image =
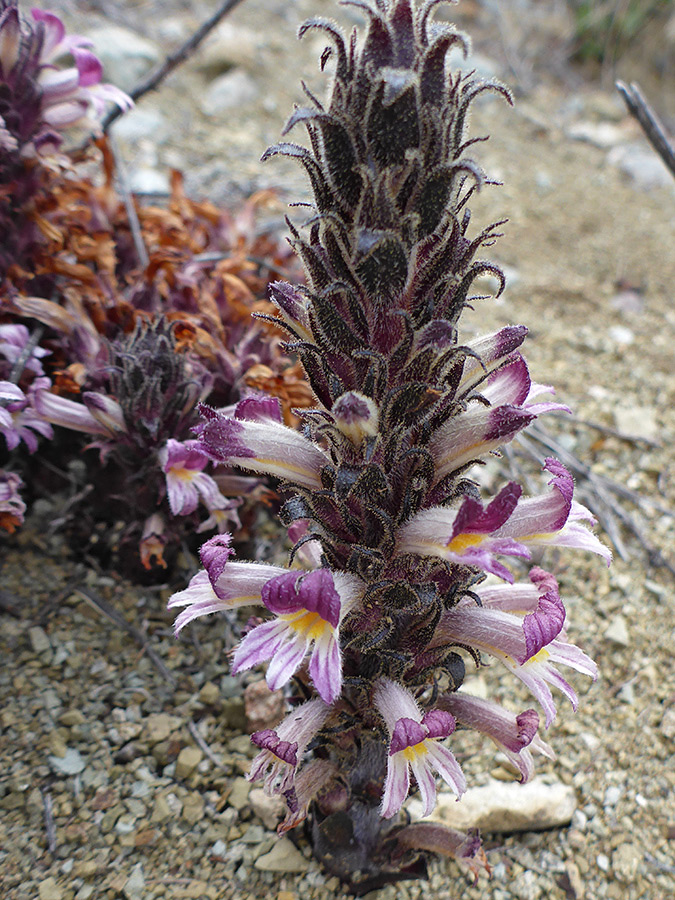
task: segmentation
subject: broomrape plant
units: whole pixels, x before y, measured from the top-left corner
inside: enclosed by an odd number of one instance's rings
[[[414,7],[411,0],[352,2],[368,16],[365,37],[346,39],[332,21],[312,18],[299,31],[320,30],[333,42],[321,59],[335,58],[335,74],[327,106],[306,91],[309,103],[292,114],[285,131],[304,125],[311,147],[281,142],[264,154],[292,156],[305,166],[314,196],[313,214],[301,232],[288,224],[307,273],[306,288],[276,282],[270,289],[291,349],[300,357],[316,397],[315,408],[303,411],[301,432],[283,425],[278,401],[249,395],[228,413],[204,406],[195,446],[213,462],[279,477],[288,497],[281,514],[295,543],[289,568],[234,559],[229,535],[215,536],[201,547],[203,569],[168,604],[181,609],[175,632],[200,615],[258,605],[268,617],[255,620],[232,656],[234,673],[266,662],[269,688],[293,684],[290,713],[278,727],[251,735],[259,751],[249,777],[285,798],[288,810],[281,833],[306,819],[315,854],[358,894],[390,880],[424,875],[427,850],[465,858],[475,869],[479,840],[430,822],[408,824],[401,810],[412,786],[420,792],[425,815],[435,808],[437,774],[461,798],[467,781],[451,749],[456,730],[470,727],[488,736],[519,768],[523,782],[533,773],[532,753],[553,754],[539,734],[540,715],[533,707],[516,714],[461,689],[467,657],[480,666],[484,654],[498,661],[530,689],[549,726],[557,714],[551,686],[560,689],[576,709],[577,695],[558,667],[567,667],[596,678],[595,663],[565,637],[566,614],[555,577],[536,566],[518,583],[504,559],[530,560],[532,548],[552,546],[590,550],[610,562],[610,553],[587,528],[592,515],[573,499],[573,479],[561,462],[547,459],[548,490],[528,499],[513,481],[487,502],[467,475],[471,466],[508,441],[541,414],[564,406],[538,397],[551,389],[533,383],[520,350],[528,330],[518,324],[467,342],[457,326],[476,277],[488,271],[503,283],[500,268],[476,255],[496,238],[499,223],[472,234],[468,201],[487,178],[465,151],[477,140],[464,137],[469,105],[483,91],[495,91],[511,102],[507,88],[450,71],[446,60],[452,47],[467,53],[467,39],[451,26],[430,20],[436,0]]]

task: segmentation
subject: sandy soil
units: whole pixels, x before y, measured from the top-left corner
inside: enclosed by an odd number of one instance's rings
[[[171,897],[248,898],[341,897],[340,888],[303,857],[290,872],[261,870],[254,862],[276,843],[241,792],[247,757],[240,686],[227,676],[222,624],[199,625],[185,641],[174,643],[163,604],[170,591],[139,588],[70,560],[60,539],[44,537],[34,521],[17,539],[5,542],[2,588],[6,607],[0,637],[5,668],[1,673],[0,882],[7,900]],[[506,323],[523,322],[531,329],[525,351],[535,380],[551,384],[579,418],[606,427],[605,431],[561,420],[549,426],[552,434],[593,469],[653,502],[652,512],[625,504],[653,545],[675,560],[673,518],[663,510],[675,509],[675,251],[675,181],[644,188],[613,162],[641,136],[612,93],[567,71],[562,82],[533,52],[529,88],[513,109],[494,99],[475,106],[474,132],[492,135],[476,154],[485,168],[505,185],[484,191],[473,209],[477,224],[509,217],[493,256],[508,269],[509,287],[500,301],[483,301],[464,320],[467,333],[485,332]],[[616,558],[611,569],[571,553],[545,559],[560,581],[569,611],[569,636],[598,662],[602,677],[591,687],[576,679],[581,698],[578,714],[565,707],[547,737],[559,757],[539,768],[576,788],[579,808],[570,828],[487,838],[494,877],[474,885],[452,864],[433,865],[431,885],[385,889],[373,897],[471,898],[665,900],[675,894],[675,699],[673,578],[624,533],[627,559]],[[303,77],[320,90],[315,64],[324,42],[295,43],[296,26],[308,14],[336,14],[330,0],[248,0],[230,17],[235,45],[250,40],[255,53],[240,65],[257,89],[254,99],[217,117],[206,116],[199,106],[212,78],[197,57],[140,108],[158,112],[162,125],[157,140],[128,128],[119,138],[132,170],[180,165],[189,173],[191,186],[220,200],[263,186],[282,186],[282,197],[304,188],[298,172],[272,161],[262,170],[256,159],[278,134]],[[158,4],[96,4],[114,21],[135,27],[162,44],[196,24],[204,8],[191,3],[157,18]],[[463,16],[483,61],[508,81],[503,45],[488,43],[496,27],[488,4],[466,3]],[[82,585],[102,596],[142,631],[172,676],[164,677],[130,637],[89,607],[77,589]],[[496,766],[492,750],[469,743],[457,750],[474,784]],[[170,767],[182,749],[195,744],[195,727],[219,764],[206,756],[187,774]],[[73,21],[87,16],[85,4],[63,3]],[[510,680],[499,680],[497,693],[520,702]],[[71,775],[52,763],[75,750]],[[45,829],[45,807],[52,808],[55,835]]]

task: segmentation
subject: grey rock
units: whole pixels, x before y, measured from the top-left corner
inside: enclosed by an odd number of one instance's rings
[[[154,169],[143,167],[131,172],[129,180],[130,186],[133,193],[151,195],[157,194],[162,195],[168,195],[170,192],[170,187],[169,178],[167,174]]]
[[[220,74],[236,66],[248,67],[255,64],[258,57],[258,49],[259,41],[256,34],[249,29],[226,21],[221,23],[210,37],[204,49],[195,60],[196,67],[212,76]]]
[[[39,654],[51,650],[51,644],[49,638],[44,629],[38,626],[34,626],[29,629],[29,638],[33,652]]]
[[[277,841],[269,852],[259,857],[254,864],[255,868],[264,871],[294,873],[304,873],[309,867],[309,863],[288,838],[282,838]]]
[[[614,851],[612,855],[612,869],[614,874],[619,881],[630,884],[635,881],[638,871],[641,859],[641,851],[635,844],[626,842],[619,845]]]
[[[156,142],[161,142],[167,132],[167,123],[163,116],[156,110],[143,108],[139,106],[127,112],[116,121],[113,126],[115,136],[131,143],[145,138],[150,138]]]
[[[275,830],[280,820],[284,817],[286,810],[286,804],[282,797],[278,795],[269,796],[262,788],[252,788],[249,793],[248,798],[249,803],[253,811],[257,816],[269,830]]]
[[[501,69],[498,63],[494,60],[482,54],[473,52],[469,54],[466,59],[459,49],[451,53],[451,63],[453,70],[458,70],[466,73],[475,72],[477,77],[484,80],[499,79],[501,75]],[[480,102],[486,98],[494,98],[500,96],[496,92],[486,91],[477,98]]]
[[[675,707],[670,707],[664,714],[661,721],[660,728],[663,735],[671,740],[675,740]]]
[[[625,647],[629,646],[630,642],[629,634],[627,624],[625,618],[621,615],[617,615],[612,620],[604,633],[605,639],[617,645]]]
[[[604,149],[614,147],[623,141],[625,136],[623,129],[609,122],[576,121],[567,130],[568,136],[573,139],[589,143],[599,148]]]
[[[51,755],[49,757],[49,765],[56,774],[65,775],[75,775],[84,771],[85,763],[81,755],[77,749],[69,748],[63,757],[59,757]]]
[[[616,166],[634,182],[638,188],[649,189],[668,187],[673,185],[673,179],[671,174],[656,152],[643,142],[618,145],[610,150],[607,157],[609,163]]]
[[[217,116],[234,108],[240,107],[252,102],[258,97],[259,90],[255,82],[247,73],[240,69],[235,69],[217,78],[209,85],[201,102],[202,111],[208,116]]]
[[[247,804],[248,806],[250,785],[248,781],[243,777],[239,777],[234,779],[231,791],[227,799],[228,804],[235,809],[240,810],[244,808]]]
[[[148,796],[150,792],[150,787],[146,781],[138,780],[133,783],[131,787],[131,796],[134,798],[140,798]]]
[[[213,845],[210,851],[211,855],[218,857],[224,858],[227,851],[227,844],[223,841],[219,839]]]
[[[635,696],[634,679],[631,679],[623,685],[617,694],[617,698],[622,702],[628,705],[635,705]]]
[[[145,890],[145,881],[142,864],[138,863],[133,867],[132,871],[123,888],[123,896],[129,900],[138,900],[142,897]]]
[[[439,794],[437,806],[430,818],[444,823],[459,830],[478,828],[483,832],[504,833],[519,831],[542,830],[569,824],[577,804],[573,788],[560,782],[548,783],[536,778],[526,784],[506,783],[494,779],[483,786],[469,789],[458,802],[453,795],[444,792]],[[409,805],[410,812],[415,817],[421,813],[421,802],[414,799]]]
[[[162,58],[162,54],[157,46],[151,41],[142,37],[132,30],[115,25],[108,25],[90,31],[87,36],[94,42],[94,51],[104,66],[104,80],[112,83],[123,90],[130,91]]]
[[[612,411],[616,427],[621,432],[627,435],[655,440],[659,438],[659,428],[656,418],[656,410],[652,407],[642,405],[638,406],[618,406]]]
[[[62,891],[53,877],[49,877],[41,881],[38,886],[38,892],[39,900],[62,900]]]

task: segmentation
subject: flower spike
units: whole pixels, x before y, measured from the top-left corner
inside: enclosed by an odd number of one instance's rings
[[[303,366],[316,402],[296,432],[282,423],[277,404],[252,396],[223,411],[204,407],[196,445],[210,460],[279,479],[284,498],[280,519],[294,545],[287,570],[235,562],[223,535],[206,545],[202,558],[205,568],[170,605],[186,605],[179,622],[253,598],[268,615],[247,632],[231,656],[234,673],[265,663],[268,686],[307,700],[278,727],[254,734],[259,751],[250,774],[284,797],[288,810],[282,832],[305,820],[315,854],[358,895],[400,878],[424,874],[426,851],[482,861],[477,835],[461,835],[436,822],[406,823],[402,810],[411,788],[421,795],[424,816],[432,813],[437,797],[437,774],[459,798],[467,782],[452,750],[462,745],[461,729],[470,728],[490,738],[517,766],[524,782],[534,771],[533,753],[553,754],[539,735],[539,714],[532,708],[516,713],[462,691],[467,653],[480,665],[483,653],[498,661],[529,688],[543,709],[546,728],[557,714],[550,687],[558,687],[576,706],[576,693],[556,668],[562,664],[595,678],[595,664],[566,638],[567,613],[554,576],[529,563],[533,548],[555,546],[589,550],[609,560],[609,552],[587,528],[591,514],[575,501],[573,478],[561,463],[548,458],[549,490],[529,498],[515,480],[484,498],[471,469],[521,434],[538,416],[568,408],[547,396],[551,388],[533,383],[522,351],[528,328],[512,324],[486,335],[468,338],[460,318],[467,307],[481,313],[473,282],[488,272],[503,290],[504,273],[480,253],[499,236],[500,222],[474,232],[469,207],[473,194],[493,183],[467,152],[479,139],[465,136],[471,102],[485,91],[495,91],[511,102],[507,88],[452,69],[451,48],[469,44],[448,22],[431,20],[438,0],[353,0],[366,21],[363,34],[345,35],[333,21],[311,18],[299,33],[322,33],[329,45],[320,60],[335,60],[331,91],[325,103],[306,90],[307,103],[293,112],[284,131],[305,129],[306,145],[284,141],[268,149],[262,159],[286,156],[302,164],[314,195],[309,220],[301,228],[289,223],[291,244],[306,267],[303,287],[276,282],[270,288],[278,323]],[[526,563],[530,577],[516,582],[508,558]]]

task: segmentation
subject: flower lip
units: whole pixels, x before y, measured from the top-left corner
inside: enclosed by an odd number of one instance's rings
[[[294,613],[302,609],[316,613],[334,628],[339,625],[341,601],[330,572],[324,568],[308,573],[290,572],[273,579],[265,585],[262,591],[262,600],[269,610],[278,615]]]
[[[294,767],[298,765],[298,745],[297,741],[291,742],[282,740],[274,730],[270,729],[265,729],[251,734],[251,741],[260,748],[268,751],[284,762]]]
[[[458,512],[448,544],[451,545],[453,540],[458,536],[465,533],[472,534],[488,534],[495,531],[505,524],[512,514],[517,505],[522,493],[522,487],[514,482],[509,482],[488,505],[485,509],[480,502],[471,498],[466,498]]]

